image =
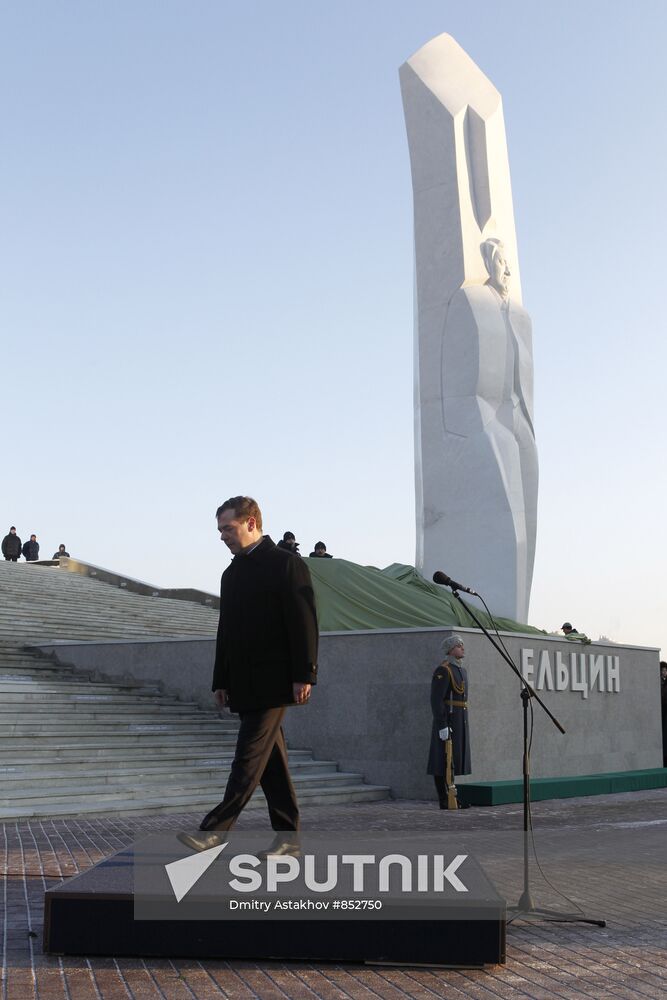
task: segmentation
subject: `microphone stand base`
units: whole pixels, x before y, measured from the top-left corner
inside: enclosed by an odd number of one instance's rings
[[[591,924],[600,927],[607,927],[606,921],[588,917],[574,913],[562,913],[558,911],[536,907],[533,902],[529,892],[524,892],[517,905],[507,908],[507,924],[512,923],[515,919],[532,917],[552,922],[575,923],[579,922]]]

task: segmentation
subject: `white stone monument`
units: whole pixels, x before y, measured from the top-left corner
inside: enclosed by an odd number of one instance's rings
[[[413,180],[415,249],[415,417],[417,568],[429,579],[437,568],[479,591],[495,614],[527,622],[535,550],[538,472],[533,423],[531,322],[522,305],[507,148],[500,94],[453,38],[443,33],[425,45],[401,67],[400,74]]]

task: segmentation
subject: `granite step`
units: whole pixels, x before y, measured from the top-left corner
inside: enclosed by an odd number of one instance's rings
[[[215,802],[215,793],[193,795],[189,790],[179,795],[175,794],[167,802],[160,794],[140,800],[128,800],[121,797],[100,802],[93,799],[73,799],[69,802],[49,803],[44,809],[36,805],[26,806],[12,806],[2,810],[2,819],[8,820],[105,815],[126,816],[134,813],[147,814],[161,814],[191,812],[207,813]],[[389,788],[363,784],[337,786],[329,790],[316,787],[297,789],[300,804],[326,806],[383,800],[389,796]],[[266,800],[259,789],[246,808],[252,810],[266,810]]]
[[[214,794],[224,783],[218,774],[202,775],[185,773],[170,780],[166,775],[164,782],[157,782],[153,779],[134,782],[130,788],[125,783],[121,790],[106,782],[98,782],[88,785],[74,781],[62,786],[38,785],[15,789],[13,795],[0,794],[0,810],[3,814],[9,808],[40,806],[65,800],[71,800],[74,795],[79,802],[90,796],[99,804],[122,797],[126,801],[133,801],[159,794],[165,803],[175,797],[180,798],[187,792],[196,797]],[[350,787],[363,784],[362,775],[342,772],[328,773],[324,775],[303,773],[297,770],[291,777],[298,797],[301,789],[313,787],[319,788],[322,792],[342,786]]]
[[[80,724],[88,713],[98,716],[108,716],[119,721],[131,717],[153,718],[164,714],[181,722],[185,721],[222,724],[227,717],[213,709],[203,709],[195,704],[167,699],[164,704],[159,697],[142,700],[121,697],[117,702],[107,696],[99,697],[91,691],[90,695],[75,695],[69,699],[55,698],[50,704],[49,695],[45,693],[44,700],[32,699],[26,701],[14,700],[6,704],[0,703],[0,724],[10,724],[13,719],[34,720],[35,724],[46,724],[49,716],[60,724],[72,717],[72,724]]]
[[[22,747],[23,755],[30,753],[29,761],[38,764],[52,762],[57,767],[59,763],[68,764],[72,762],[82,765],[89,765],[100,760],[104,766],[113,761],[143,761],[150,760],[158,763],[164,759],[177,761],[184,760],[232,760],[237,737],[233,740],[218,741],[202,740],[198,743],[191,741],[165,741],[145,746],[143,741],[130,741],[116,740],[113,745],[103,742],[96,746],[78,743],[47,749],[34,749],[33,741]],[[26,763],[26,756],[17,757],[13,749],[5,749],[0,755],[0,767],[11,767],[16,762]],[[311,750],[291,750],[287,751],[290,760],[303,757],[312,758]]]
[[[102,735],[99,731],[99,727],[79,732],[76,727],[71,727],[71,732],[54,734],[37,729],[35,733],[0,736],[0,754],[3,750],[20,752],[32,748],[38,749],[48,745],[59,747],[78,747],[83,743],[91,747],[128,746],[139,743],[147,747],[154,745],[187,746],[199,744],[219,748],[224,745],[234,746],[236,742],[236,734],[229,732],[202,732],[202,727],[176,732],[170,726],[139,726],[119,732],[110,726],[109,731]]]
[[[90,788],[94,792],[98,789],[131,783],[133,788],[166,784],[186,785],[194,789],[207,787],[212,783],[225,784],[230,771],[232,760],[231,756],[222,761],[190,762],[183,759],[177,764],[170,762],[163,764],[129,766],[125,764],[109,769],[71,766],[71,770],[27,771],[0,768],[0,807],[35,796],[50,796],[74,792],[80,795],[82,789]],[[336,761],[303,760],[290,762],[290,771],[293,781],[302,777],[308,779],[325,776],[328,781],[339,781]]]
[[[35,676],[20,676],[13,674],[4,675],[0,674],[0,700],[5,701],[8,696],[15,696],[27,701],[35,699],[39,693],[68,694],[98,694],[128,698],[141,701],[159,697],[167,702],[179,699],[164,694],[158,684],[152,687],[143,685],[130,693],[131,685],[121,685],[77,678],[73,679],[60,678],[56,673],[53,677]]]
[[[28,781],[32,782],[71,781],[73,777],[82,781],[92,776],[101,776],[104,783],[118,781],[119,775],[144,774],[177,774],[200,773],[203,769],[217,773],[221,770],[230,770],[233,758],[233,752],[225,754],[209,754],[193,758],[186,756],[162,758],[128,757],[110,767],[109,761],[102,758],[92,761],[79,758],[74,761],[18,761],[14,763],[0,763],[0,788],[5,780],[9,787],[16,787],[16,782]],[[336,761],[313,760],[312,754],[304,753],[303,757],[289,753],[290,769],[306,767],[314,771],[329,772],[337,769]]]
[[[124,713],[122,718],[118,718],[118,713],[88,712],[76,713],[72,712],[62,715],[62,722],[56,714],[41,721],[30,717],[18,718],[13,722],[0,722],[0,740],[13,736],[55,736],[78,733],[81,727],[88,730],[93,727],[99,731],[100,735],[113,732],[164,731],[173,725],[179,736],[182,732],[199,731],[215,734],[221,730],[215,721],[199,721],[188,717],[181,719],[166,713],[162,720],[159,713]]]
[[[122,709],[124,713],[137,712],[144,714],[160,713],[164,711],[193,714],[199,712],[206,714],[195,702],[182,702],[174,698],[158,699],[154,696],[141,698],[131,695],[100,693],[96,691],[68,693],[49,692],[47,688],[44,692],[33,691],[23,694],[14,692],[6,694],[0,690],[0,721],[6,715],[20,711],[39,713],[50,708],[63,714],[66,710],[77,711],[85,711],[88,706],[93,706],[101,711],[110,711]],[[44,703],[44,698],[48,698],[48,703]]]

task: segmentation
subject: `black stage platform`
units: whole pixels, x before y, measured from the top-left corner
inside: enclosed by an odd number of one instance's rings
[[[305,960],[464,967],[505,963],[506,905],[475,860],[469,857],[465,871],[469,890],[464,901],[458,899],[443,905],[426,905],[419,912],[424,918],[393,919],[390,907],[381,919],[375,914],[350,914],[341,919],[294,915],[287,919],[274,919],[265,914],[246,914],[244,919],[227,916],[222,919],[196,919],[197,909],[188,911],[164,894],[164,909],[150,911],[183,915],[174,919],[135,919],[135,849],[125,850],[45,893],[44,948],[46,953],[85,956],[126,956],[186,958]],[[213,915],[211,896],[204,903]]]

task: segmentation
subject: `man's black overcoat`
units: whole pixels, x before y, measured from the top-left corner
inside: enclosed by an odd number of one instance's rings
[[[22,547],[22,552],[26,561],[37,561],[39,558],[39,544],[37,541],[27,540]]]
[[[9,533],[3,538],[2,545],[2,554],[7,559],[15,559],[21,556],[22,543],[18,534],[13,534]]]
[[[296,682],[315,684],[317,675],[318,629],[312,580],[305,561],[298,556],[276,546],[269,536],[265,536],[252,552],[237,554],[221,578],[221,604],[212,690],[223,689],[228,692],[231,710],[238,712],[262,710],[294,703],[292,685]]]

